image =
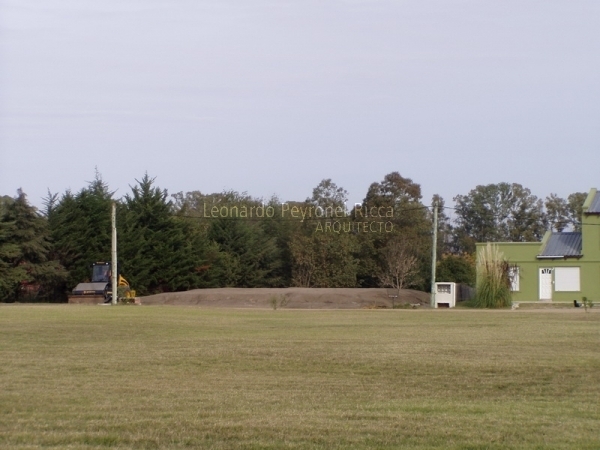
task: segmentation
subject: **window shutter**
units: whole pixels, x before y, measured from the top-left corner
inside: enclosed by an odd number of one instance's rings
[[[580,267],[556,267],[555,270],[555,291],[576,292],[580,292]]]

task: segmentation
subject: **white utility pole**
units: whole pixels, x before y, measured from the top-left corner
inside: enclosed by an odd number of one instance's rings
[[[111,270],[112,292],[112,305],[117,305],[117,289],[118,279],[117,256],[117,241],[116,218],[116,204],[114,201],[112,204],[112,214],[111,218],[112,226],[112,257]]]
[[[438,209],[437,204],[435,201],[433,204],[433,237],[432,260],[431,297],[431,307],[434,308],[435,306],[435,293],[436,271],[437,249],[438,215]]]

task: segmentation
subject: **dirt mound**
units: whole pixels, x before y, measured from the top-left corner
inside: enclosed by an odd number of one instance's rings
[[[273,308],[273,302],[277,301],[278,308],[315,309],[351,309],[374,308],[391,308],[393,299],[389,297],[386,289],[374,288],[370,289],[348,288],[219,288],[215,289],[200,289],[182,292],[157,294],[140,298],[142,305],[180,305],[225,308]],[[401,290],[399,297],[395,299],[395,303],[401,305],[419,304],[424,306],[429,305],[430,295],[424,292],[412,290]]]

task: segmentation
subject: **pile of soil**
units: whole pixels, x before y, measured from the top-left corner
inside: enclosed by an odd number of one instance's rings
[[[421,291],[411,290],[401,290],[398,297],[394,299],[388,296],[388,290],[377,288],[366,289],[354,288],[219,288],[215,289],[200,289],[183,292],[165,293],[141,297],[141,305],[172,305],[195,306],[217,308],[273,308],[273,303],[277,302],[277,308],[294,309],[353,309],[376,308],[392,308],[392,299],[396,305],[407,307],[414,305],[428,306],[430,301],[430,294]]]

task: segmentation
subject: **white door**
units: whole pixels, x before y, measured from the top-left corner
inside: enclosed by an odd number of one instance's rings
[[[539,300],[552,300],[552,268],[539,268]]]

